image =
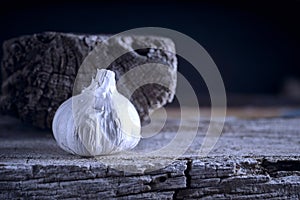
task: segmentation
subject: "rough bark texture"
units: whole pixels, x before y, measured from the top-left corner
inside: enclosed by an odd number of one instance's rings
[[[8,117],[1,116],[0,151],[0,199],[18,198],[41,199],[65,198],[104,199],[236,199],[300,199],[300,132],[299,128],[300,118],[283,119],[277,118],[247,120],[235,119],[228,119],[225,125],[223,134],[208,157],[198,157],[197,153],[208,125],[208,120],[202,120],[199,127],[199,132],[193,143],[186,153],[177,159],[171,164],[159,170],[148,172],[142,171],[133,173],[116,170],[109,165],[105,165],[102,161],[109,159],[120,165],[135,166],[146,166],[151,160],[168,159],[173,155],[160,155],[160,159],[151,157],[140,157],[136,158],[129,155],[115,155],[97,158],[80,158],[63,152],[56,144],[50,132],[44,131],[41,135],[41,130],[26,126]],[[179,125],[179,119],[169,119],[161,133],[140,143],[138,149],[149,149],[147,144],[159,148],[174,137]],[[189,134],[192,118],[184,123],[186,134]]]
[[[2,76],[2,87],[0,103],[0,112],[8,114],[18,117],[25,121],[42,128],[50,128],[55,112],[60,104],[72,95],[72,91],[77,72],[81,64],[90,51],[98,44],[102,41],[108,38],[108,36],[102,35],[78,35],[61,33],[47,32],[40,34],[36,34],[29,36],[24,36],[6,41],[3,45]],[[147,63],[159,63],[169,66],[170,73],[176,75],[177,65],[176,56],[170,52],[175,52],[174,44],[170,39],[148,36],[145,41],[146,45],[152,48],[132,51],[116,59],[108,68],[116,72],[116,77],[117,81],[124,73],[137,66]],[[131,98],[132,102],[136,107],[143,123],[149,120],[148,114],[152,110],[162,106],[173,99],[176,83],[176,76],[171,81],[169,87],[167,88],[157,84],[151,84],[145,85],[135,91]],[[123,48],[130,50],[130,44],[124,43],[115,43]],[[139,37],[135,37],[134,40],[139,40]]]

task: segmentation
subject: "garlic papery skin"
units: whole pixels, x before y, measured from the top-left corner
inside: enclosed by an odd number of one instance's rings
[[[140,133],[141,129],[140,118],[135,108],[128,99],[119,93],[116,88],[115,75],[112,71],[102,69],[97,71],[96,79],[92,79],[91,84],[81,92],[81,94],[74,96],[65,101],[58,109],[55,114],[52,126],[54,136],[59,146],[67,152],[83,156],[92,156],[112,154],[132,149],[137,145],[141,137]]]

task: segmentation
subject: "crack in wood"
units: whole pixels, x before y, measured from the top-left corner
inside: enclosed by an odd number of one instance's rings
[[[273,161],[263,160],[262,165],[263,169],[264,167],[268,173],[273,174],[274,172],[281,171],[300,171],[300,161],[296,160],[285,160]]]

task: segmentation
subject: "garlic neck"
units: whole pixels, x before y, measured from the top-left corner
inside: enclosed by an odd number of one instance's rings
[[[116,91],[116,85],[115,76],[114,72],[103,69],[99,69],[101,70],[97,70],[97,74],[95,78],[96,79],[92,79],[91,83],[87,88],[82,91],[85,92],[92,92],[96,98],[97,97],[105,98],[109,95],[110,95]]]

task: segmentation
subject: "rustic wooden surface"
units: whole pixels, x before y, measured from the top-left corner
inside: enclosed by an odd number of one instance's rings
[[[129,155],[121,155],[105,156],[97,158],[82,158],[68,154],[59,149],[54,140],[51,133],[37,129],[6,116],[0,116],[0,199],[17,198],[43,199],[64,198],[133,199],[255,199],[300,199],[300,118],[267,118],[245,119],[228,117],[222,135],[209,155],[201,158],[197,153],[208,125],[208,121],[204,116],[199,126],[198,134],[188,151],[169,165],[159,170],[146,172],[141,166],[145,166],[150,162],[172,159],[172,154],[155,157],[136,157]],[[178,128],[179,120],[175,117],[170,117],[161,133],[141,141],[137,148],[141,150],[157,149],[168,143],[174,136]],[[108,160],[126,168],[134,167],[142,169],[138,172],[120,171],[106,164]],[[197,119],[189,118],[184,123],[187,135],[191,129],[191,122]],[[152,121],[154,125],[160,121],[159,117]]]
[[[3,44],[3,58],[1,64],[1,74],[2,82],[0,98],[0,112],[14,116],[19,118],[38,127],[45,128],[51,128],[52,121],[57,108],[67,99],[71,97],[76,76],[80,66],[89,53],[102,41],[108,39],[109,35],[80,35],[64,33],[50,32],[23,36],[5,41]],[[127,36],[127,40],[135,42],[124,42],[126,38],[113,38],[106,44],[111,48],[101,49],[100,55],[110,54],[107,49],[121,49],[128,53],[118,57],[106,68],[115,72],[117,81],[127,72],[131,69],[149,63],[161,64],[168,67],[168,72],[160,75],[155,70],[155,75],[164,79],[168,79],[168,87],[164,87],[158,84],[152,83],[139,87],[133,94],[128,96],[140,115],[142,122],[150,121],[148,115],[150,111],[164,105],[168,102],[172,100],[175,92],[176,82],[177,61],[176,57],[174,44],[170,39],[166,38],[150,36]],[[123,84],[119,84],[118,88],[120,92],[127,97],[127,91],[132,84],[130,80]],[[96,59],[98,51],[89,62],[88,67],[95,69],[92,66],[95,62],[98,68],[105,66],[98,66],[102,64]],[[154,70],[150,69],[144,73],[149,77]],[[88,82],[89,84],[93,76],[93,70],[88,71],[92,74],[89,78]],[[141,49],[133,50],[143,45],[148,49]],[[144,78],[139,73],[139,78]]]

